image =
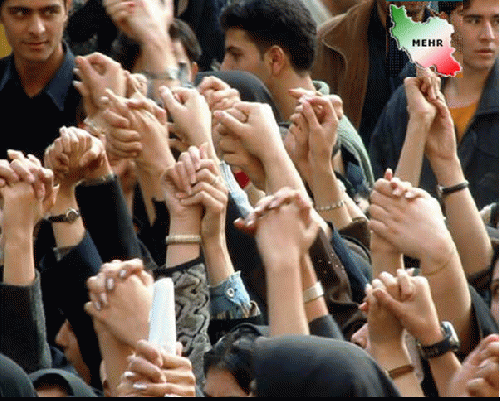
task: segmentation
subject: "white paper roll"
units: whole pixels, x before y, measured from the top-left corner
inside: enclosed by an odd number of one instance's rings
[[[174,288],[173,281],[169,278],[161,278],[154,283],[153,300],[150,316],[150,324],[149,337],[148,341],[162,347],[170,354],[175,355],[176,351],[176,318],[175,307]]]

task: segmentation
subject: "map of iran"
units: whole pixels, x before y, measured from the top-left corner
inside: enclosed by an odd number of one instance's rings
[[[397,40],[400,49],[406,51],[411,60],[424,68],[430,67],[434,66],[437,73],[443,76],[455,76],[456,73],[461,71],[461,66],[452,55],[456,51],[451,45],[451,35],[454,31],[453,26],[443,19],[437,17],[431,18],[426,23],[414,22],[408,17],[404,6],[398,7],[391,4],[391,14],[393,22],[393,26],[390,31],[392,36]]]

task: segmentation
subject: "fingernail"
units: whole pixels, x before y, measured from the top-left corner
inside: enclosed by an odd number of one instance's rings
[[[100,299],[103,305],[107,305],[108,301],[107,298],[107,294],[105,293],[101,293],[100,295]]]
[[[135,377],[135,373],[134,373],[130,371],[126,371],[123,373],[123,377],[126,378],[131,378]]]
[[[119,271],[118,275],[120,279],[124,279],[126,277],[127,273],[128,272],[124,269],[123,269]]]
[[[96,301],[93,303],[96,310],[97,309],[99,311],[103,310],[102,309],[102,307],[100,303],[101,302]]]
[[[142,383],[135,383],[131,386],[136,390],[140,391],[144,391],[147,390],[147,385]]]
[[[114,280],[112,278],[108,278],[106,281],[106,288],[108,291],[112,291],[114,287]]]

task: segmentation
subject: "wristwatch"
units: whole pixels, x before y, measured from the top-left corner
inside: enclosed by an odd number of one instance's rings
[[[460,346],[460,342],[452,324],[449,322],[443,321],[441,323],[441,327],[444,338],[443,340],[437,343],[433,344],[429,346],[423,346],[418,342],[418,347],[420,355],[423,359],[428,359],[438,357],[443,355],[448,352],[455,352],[459,350]]]
[[[54,223],[60,222],[71,223],[75,222],[80,216],[80,212],[79,211],[75,209],[70,207],[62,214],[54,216],[49,216],[47,219],[49,222]]]

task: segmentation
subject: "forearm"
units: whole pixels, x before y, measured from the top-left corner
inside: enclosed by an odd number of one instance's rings
[[[308,323],[310,323],[316,319],[325,316],[329,314],[327,306],[325,300],[323,296],[318,298],[304,304],[304,308]],[[302,287],[303,291],[309,289],[319,281],[314,270],[310,256],[306,255],[301,258],[301,269]]]
[[[123,373],[127,370],[128,364],[127,358],[133,354],[134,349],[120,342],[106,329],[100,329],[98,332],[99,345],[105,366],[107,379],[112,396],[117,397],[117,388],[120,383]]]
[[[264,161],[264,167],[266,179],[266,194],[274,194],[280,189],[285,187],[300,190],[307,194],[305,187],[301,178],[292,161],[289,157],[284,148],[275,151],[275,153]]]
[[[420,178],[423,159],[425,143],[427,134],[430,128],[430,122],[427,114],[422,114],[410,115],[407,128],[406,138],[402,148],[399,161],[394,175],[404,181],[410,182],[414,187],[418,187],[420,182]]]
[[[225,240],[225,235],[223,235],[211,238],[211,239],[203,243],[203,248],[205,259],[207,272],[208,284],[212,287],[218,285],[229,278],[235,271],[227,247]]]
[[[57,247],[65,247],[76,246],[83,238],[85,231],[83,220],[79,218],[72,223],[61,222],[52,224],[52,227]],[[78,204],[75,196],[74,189],[70,186],[66,186],[61,184],[57,196],[56,201],[51,210],[51,215],[59,215],[65,213],[70,207],[78,211]]]
[[[459,360],[453,352],[449,352],[440,357],[431,358],[428,360],[431,370],[432,375],[439,393],[440,397],[444,397],[449,396],[449,387],[452,379],[461,366]]]
[[[460,259],[456,250],[452,249],[452,252],[446,251],[441,252],[444,261],[440,262],[423,259],[421,261],[421,275],[427,278],[440,320],[448,321],[453,324],[461,342],[461,350],[468,350],[471,339],[470,335],[472,331],[471,306],[471,299],[466,278],[460,263]]]
[[[398,349],[394,348],[386,349],[382,348],[372,347],[370,353],[381,367],[388,372],[394,369],[411,364],[411,360],[406,350],[402,347]],[[422,397],[424,396],[418,379],[414,371],[402,375],[393,379],[394,383],[397,387],[403,397]]]
[[[493,249],[484,224],[468,188],[456,192],[448,195],[443,199],[446,211],[447,224],[459,253],[463,268],[467,276],[471,276],[484,270],[490,265],[493,254]],[[457,157],[451,160],[435,160],[430,162],[437,179],[438,184],[444,187],[449,187],[463,182],[466,180],[460,165],[460,161]]]
[[[339,185],[334,173],[332,167],[328,165],[323,168],[320,167],[313,169],[312,180],[312,189],[315,206],[319,213],[327,222],[331,222],[337,229],[341,229],[350,224],[352,220],[349,213],[348,205],[343,201],[344,197],[344,192]],[[328,210],[324,209],[329,207],[334,207]]]
[[[372,263],[372,277],[377,278],[384,271],[385,271],[395,276],[397,275],[397,270],[404,268],[403,259],[403,255],[395,248],[378,235],[373,232],[372,231],[370,239],[370,244]]]
[[[153,199],[157,201],[165,201],[165,188],[162,182],[166,169],[159,169],[155,172],[139,168],[138,167],[137,174],[139,183],[146,209],[150,225],[153,225],[156,220],[156,212],[153,203]]]
[[[288,257],[290,256],[273,259],[267,258],[264,262],[266,266],[266,275],[270,336],[278,336],[288,334],[309,334],[309,331],[303,303],[299,258]]]
[[[4,224],[4,234],[5,238],[4,251],[4,271],[3,284],[22,286],[31,285],[35,278],[33,232],[33,225],[31,224],[25,228],[19,227],[11,227]]]

